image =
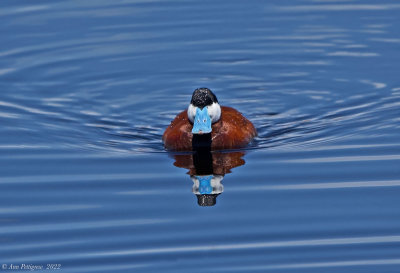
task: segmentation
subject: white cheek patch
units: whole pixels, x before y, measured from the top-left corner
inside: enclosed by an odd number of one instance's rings
[[[219,104],[214,102],[212,105],[208,106],[207,107],[208,113],[211,119],[212,123],[214,123],[218,121],[220,119],[221,115],[221,108]]]
[[[214,123],[218,121],[220,119],[221,115],[221,108],[219,104],[217,103],[213,103],[212,105],[208,106],[207,107],[207,111],[210,117],[212,123]],[[192,105],[193,104],[189,104],[187,112],[188,118],[193,124],[196,113],[197,107]]]
[[[191,104],[190,104],[187,111],[188,118],[193,124],[195,116],[196,115],[196,111],[197,107],[196,107]]]

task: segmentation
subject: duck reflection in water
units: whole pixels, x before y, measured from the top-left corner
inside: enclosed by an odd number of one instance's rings
[[[230,173],[231,169],[245,164],[243,157],[245,153],[243,151],[229,152],[219,152],[215,151],[211,152],[210,145],[207,145],[208,141],[211,141],[211,134],[204,134],[202,135],[194,135],[193,140],[193,153],[187,154],[175,154],[174,157],[175,160],[174,165],[177,167],[188,169],[188,174],[193,182],[192,192],[197,196],[198,204],[200,206],[212,206],[216,204],[216,199],[223,191],[224,187],[221,183],[226,173]]]

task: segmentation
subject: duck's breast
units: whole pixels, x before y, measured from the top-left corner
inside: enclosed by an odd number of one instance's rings
[[[249,143],[257,134],[256,130],[252,123],[239,112],[233,108],[224,106],[221,106],[221,116],[220,120],[212,125],[211,142],[211,150],[233,149],[246,147]],[[190,122],[187,115],[187,111],[185,110],[178,114],[165,131],[162,138],[165,148],[169,150],[192,150],[192,138],[193,136],[191,132],[193,126]]]

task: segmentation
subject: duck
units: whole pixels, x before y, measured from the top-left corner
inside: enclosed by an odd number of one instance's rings
[[[162,139],[166,150],[177,151],[193,151],[199,148],[205,148],[213,151],[217,150],[236,149],[245,148],[253,139],[257,135],[257,131],[254,125],[238,111],[231,107],[220,105],[216,96],[210,89],[203,87],[194,90],[190,103],[187,109],[179,113],[172,121],[163,134]]]

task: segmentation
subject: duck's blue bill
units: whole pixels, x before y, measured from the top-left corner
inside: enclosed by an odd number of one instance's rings
[[[196,176],[196,177],[199,181],[199,193],[202,194],[211,194],[212,192],[211,180],[213,176],[211,175],[207,176]]]
[[[201,111],[200,108],[197,108],[196,111],[196,115],[195,115],[193,127],[192,132],[193,134],[197,134],[204,133],[202,134],[209,133],[212,131],[211,124],[211,119],[208,113],[207,107],[204,107]]]

